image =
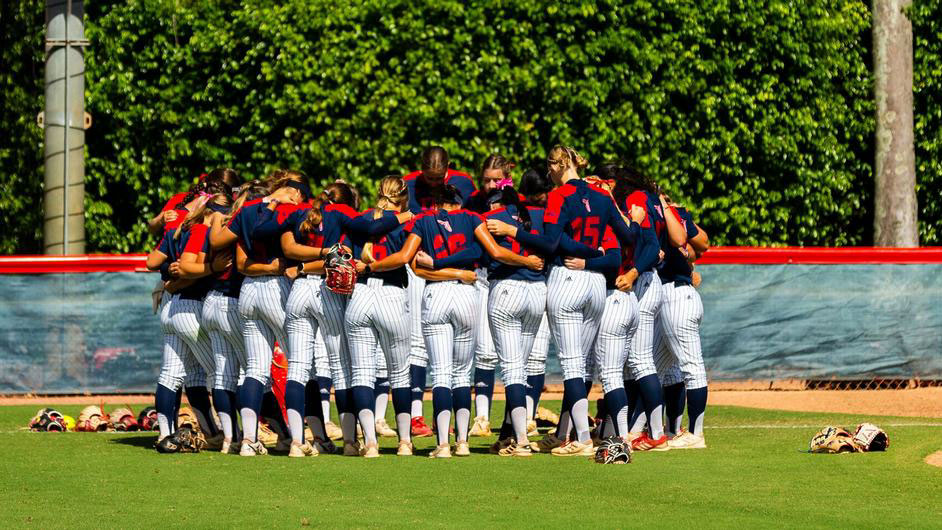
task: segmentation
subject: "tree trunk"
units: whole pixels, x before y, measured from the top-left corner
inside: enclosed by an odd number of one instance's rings
[[[874,218],[874,244],[878,246],[918,247],[917,205],[915,187],[915,166],[913,120],[913,48],[912,25],[903,11],[911,4],[911,0],[873,0],[873,49],[876,109],[875,205]]]

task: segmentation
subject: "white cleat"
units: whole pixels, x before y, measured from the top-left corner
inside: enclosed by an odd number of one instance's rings
[[[339,440],[343,438],[343,430],[331,421],[325,421],[325,430],[327,435],[330,440]]]
[[[448,443],[445,443],[436,447],[430,454],[428,458],[451,458],[452,456],[450,446]]]
[[[294,458],[301,458],[309,456],[316,456],[320,453],[308,442],[301,444],[297,444],[292,442],[287,456]]]
[[[703,436],[698,436],[686,431],[667,442],[668,446],[672,449],[704,449],[707,447]]]
[[[532,420],[528,420],[526,428],[527,428],[527,437],[538,437],[539,433],[536,421],[531,419]]]
[[[595,453],[595,447],[590,440],[585,443],[581,443],[577,441],[570,441],[556,448],[552,449],[551,454],[555,456],[578,456],[593,457]]]
[[[412,456],[413,454],[414,448],[413,444],[409,441],[400,441],[398,445],[397,456]]]
[[[454,455],[459,457],[470,456],[471,454],[468,441],[457,441],[456,443]]]
[[[397,432],[392,429],[391,428],[386,421],[386,420],[381,418],[375,422],[376,433],[380,436],[385,437],[396,437],[398,436]]]
[[[260,441],[252,442],[245,438],[242,442],[241,448],[239,454],[245,457],[249,457],[268,454],[266,447]]]
[[[374,443],[370,443],[363,446],[360,453],[362,457],[367,458],[377,458],[381,456],[379,451],[378,444]]]
[[[491,436],[492,434],[490,427],[489,420],[483,416],[479,416],[474,418],[473,424],[469,431],[469,436],[481,437],[486,436]]]

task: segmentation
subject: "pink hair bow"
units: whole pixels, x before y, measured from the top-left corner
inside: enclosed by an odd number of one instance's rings
[[[506,178],[499,180],[496,184],[497,189],[502,189],[506,187],[511,187],[513,186],[513,182],[511,178]]]

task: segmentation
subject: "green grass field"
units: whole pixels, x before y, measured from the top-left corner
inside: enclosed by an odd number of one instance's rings
[[[0,446],[5,454],[0,475],[0,526],[5,527],[310,527],[492,527],[513,525],[527,527],[761,527],[942,527],[942,469],[925,465],[923,457],[942,448],[942,419],[878,417],[865,418],[886,428],[892,442],[887,453],[844,455],[812,455],[801,452],[817,429],[829,424],[851,427],[864,418],[848,415],[767,411],[715,406],[708,411],[707,450],[636,454],[633,465],[601,466],[581,458],[562,458],[539,454],[529,459],[508,459],[486,454],[491,438],[473,438],[471,458],[432,461],[424,456],[433,443],[429,438],[417,440],[417,457],[395,457],[393,439],[385,439],[383,457],[375,460],[326,455],[300,460],[278,455],[250,458],[212,453],[162,456],[151,449],[155,434],[32,433],[20,430],[39,406],[0,407]],[[80,406],[62,406],[62,413],[77,415]]]

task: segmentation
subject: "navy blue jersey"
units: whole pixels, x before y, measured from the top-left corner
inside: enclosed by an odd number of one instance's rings
[[[210,247],[208,227],[202,224],[197,224],[184,231],[181,227],[166,233],[159,246],[158,250],[166,255],[169,263],[180,261],[183,253],[188,252],[195,254],[206,253],[208,257]],[[213,277],[204,277],[195,280],[191,285],[182,289],[176,293],[182,298],[198,300],[202,300],[209,291],[213,283]],[[175,237],[177,232],[180,232],[179,237]]]
[[[559,243],[556,249],[554,263],[558,265],[562,265],[562,257],[573,254],[567,251],[565,245],[568,239],[595,250],[600,247],[606,226],[611,227],[621,246],[633,245],[637,241],[640,231],[639,224],[625,222],[612,199],[605,191],[592,186],[580,179],[573,179],[550,192],[544,219],[544,230],[547,236]]]
[[[606,281],[606,289],[611,290],[616,289],[615,282],[617,277],[621,272],[620,265],[623,252],[615,236],[613,231],[610,227],[606,227],[602,238],[601,247],[604,253],[601,257],[586,259],[585,264],[585,269],[602,273],[605,277]]]
[[[257,263],[271,264],[275,259],[285,260],[280,241],[280,237],[284,230],[285,224],[291,214],[298,207],[290,205],[281,205],[274,210],[268,209],[268,204],[259,199],[245,203],[230,219],[228,227],[232,232],[238,236],[238,242],[245,252],[249,259]]]
[[[474,231],[483,221],[480,215],[468,210],[457,210],[450,212],[443,210],[428,210],[414,218],[406,227],[407,232],[415,234],[421,238],[421,248],[435,260],[435,268],[455,268],[473,270],[476,262],[480,260],[482,250],[475,238]]]
[[[659,251],[669,247],[666,223],[662,210],[659,197],[647,191],[637,190],[626,197],[624,203],[620,205],[623,212],[628,213],[633,205],[645,208],[647,218],[640,224],[644,236],[631,253],[624,253],[625,260],[622,267],[625,271],[633,267],[640,273],[648,272],[658,266],[658,259]]]
[[[385,234],[374,236],[367,236],[363,234],[351,234],[350,240],[353,258],[361,261],[364,247],[367,241],[372,241],[372,251],[371,256],[374,262],[379,261],[390,255],[400,251],[403,247],[408,234],[405,230],[405,226],[398,223],[395,211],[384,211],[379,220],[373,222],[395,220],[395,227]],[[372,273],[368,277],[380,278],[389,283],[405,286],[409,279],[405,267],[400,267],[392,270]],[[367,210],[362,214],[372,219],[374,210]]]
[[[676,282],[692,283],[692,269],[687,259],[678,248],[669,245],[665,250],[665,257],[663,261],[663,266],[657,271],[663,283]],[[672,208],[672,212],[676,213],[679,219],[686,229],[688,240],[696,236],[699,232],[695,225],[691,214],[684,208]]]
[[[404,176],[403,179],[406,183],[409,195],[409,208],[412,213],[417,215],[423,211],[434,207],[430,200],[430,191],[417,180],[422,171],[415,171]],[[474,182],[469,175],[459,171],[448,169],[444,181],[445,184],[454,186],[462,197],[463,203],[467,204],[475,190]]]
[[[539,247],[528,246],[519,240],[526,241],[526,237],[520,237],[525,230],[515,205],[509,205],[503,208],[492,210],[484,214],[484,219],[495,219],[514,226],[518,227],[518,238],[504,237],[495,237],[496,242],[501,246],[520,256],[526,256],[543,253]],[[546,281],[545,270],[535,271],[528,268],[509,265],[488,257],[486,260],[489,280],[509,279],[531,281]],[[532,235],[543,235],[543,225],[544,209],[535,207],[527,207],[531,222],[531,227],[528,233]]]

